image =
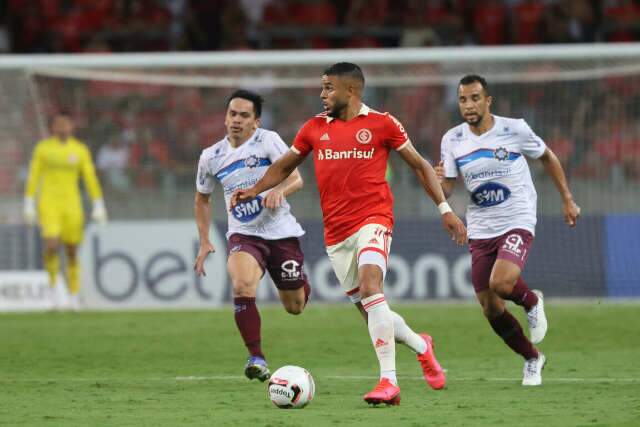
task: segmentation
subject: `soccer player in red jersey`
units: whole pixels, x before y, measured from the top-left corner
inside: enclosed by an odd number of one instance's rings
[[[400,400],[395,363],[395,340],[415,350],[425,378],[433,389],[442,389],[445,384],[445,376],[434,355],[432,339],[429,335],[416,333],[408,327],[402,317],[390,310],[383,294],[383,282],[387,267],[393,222],[393,197],[385,177],[388,155],[391,150],[397,151],[417,176],[425,191],[438,206],[444,227],[458,244],[466,243],[466,228],[447,203],[433,168],[414,148],[401,123],[388,113],[381,113],[371,109],[362,102],[364,79],[361,69],[356,64],[341,62],[326,69],[322,77],[322,90],[320,95],[325,111],[308,121],[298,133],[290,150],[274,163],[253,187],[236,191],[231,199],[231,205],[253,199],[259,194],[283,181],[312,151],[323,216],[325,245],[335,273],[350,299],[358,308],[366,320],[373,345],[380,364],[380,383],[363,398],[369,403],[398,404]]]

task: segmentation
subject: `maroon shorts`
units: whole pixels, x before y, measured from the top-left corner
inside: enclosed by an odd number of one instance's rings
[[[227,254],[229,255],[235,252],[245,252],[253,256],[261,267],[263,271],[268,271],[276,287],[280,290],[293,290],[298,289],[307,283],[307,277],[303,270],[304,256],[300,246],[298,238],[294,237],[276,240],[267,240],[259,237],[239,234],[232,234],[229,238],[227,245]]]
[[[489,282],[493,265],[497,259],[502,259],[510,261],[517,265],[522,271],[528,257],[534,238],[531,232],[523,229],[513,229],[497,237],[485,239],[470,239],[469,246],[472,258],[472,268],[471,273],[473,286],[476,294],[489,289]]]

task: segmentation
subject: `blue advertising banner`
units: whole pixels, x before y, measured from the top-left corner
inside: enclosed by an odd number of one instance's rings
[[[634,215],[612,215],[607,217],[605,221],[607,238],[606,243],[606,278],[608,285],[608,296],[615,297],[640,297],[640,216]]]

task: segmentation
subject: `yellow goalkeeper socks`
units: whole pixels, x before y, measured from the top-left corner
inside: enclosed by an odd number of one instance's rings
[[[47,252],[44,256],[44,265],[47,272],[49,276],[49,282],[51,287],[55,287],[59,270],[59,256],[57,251],[52,253]]]
[[[73,260],[69,260],[67,263],[68,287],[71,295],[77,295],[80,289],[80,283],[79,279],[80,271],[80,267],[79,263],[77,259]]]

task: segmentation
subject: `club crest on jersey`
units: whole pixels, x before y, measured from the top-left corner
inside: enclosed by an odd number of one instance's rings
[[[259,164],[259,160],[257,156],[255,155],[251,155],[244,160],[245,166],[251,169],[252,169],[258,166]]]
[[[488,207],[497,205],[502,203],[510,197],[511,193],[509,188],[501,184],[493,182],[487,182],[476,189],[472,192],[471,197],[472,200],[475,205],[481,207]]]
[[[372,132],[368,129],[364,128],[359,130],[358,130],[356,134],[356,139],[359,143],[363,144],[367,144],[371,141],[372,137]]]
[[[509,154],[508,150],[503,147],[498,147],[498,148],[494,150],[494,158],[500,161],[504,161],[508,159],[509,158]]]
[[[73,164],[78,163],[79,159],[78,155],[74,154],[69,154],[68,159],[68,163]]]
[[[237,220],[243,223],[247,223],[253,220],[260,215],[263,209],[262,198],[263,197],[259,196],[249,201],[239,203],[233,208],[231,210],[233,217]]]

